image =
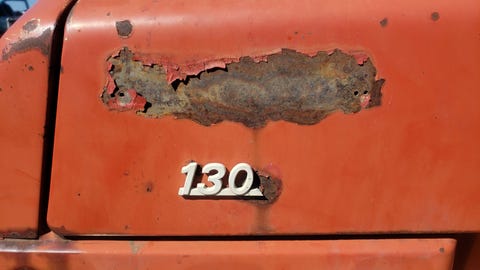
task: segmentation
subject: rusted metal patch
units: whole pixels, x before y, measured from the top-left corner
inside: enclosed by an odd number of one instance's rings
[[[29,21],[22,26],[22,29],[27,32],[31,32],[35,30],[39,25],[40,24],[40,20],[38,19],[33,19]]]
[[[28,228],[30,229],[16,230],[12,230],[14,229],[7,231],[0,231],[0,240],[1,238],[20,239],[32,239],[37,237],[37,231],[36,229],[32,229]]]
[[[227,120],[242,123],[248,127],[255,128],[263,127],[269,121],[283,120],[304,125],[316,124],[330,114],[336,111],[347,113],[358,113],[361,109],[381,105],[381,88],[384,80],[375,80],[376,70],[371,61],[364,56],[359,61],[358,56],[349,55],[337,50],[331,53],[321,51],[312,57],[286,48],[277,54],[268,55],[258,62],[258,57],[244,57],[221,68],[213,68],[182,80],[177,80],[170,84],[165,69],[159,64],[145,64],[137,59],[128,48],[124,48],[119,54],[109,59],[109,76],[102,95],[102,100],[110,109],[119,111],[134,110],[140,115],[151,117],[173,116],[177,118],[189,119],[206,126]]]
[[[128,38],[131,34],[133,30],[133,26],[129,20],[125,20],[121,21],[117,21],[116,23],[116,27],[117,33],[120,37],[124,38]]]
[[[256,205],[268,205],[276,202],[280,195],[282,190],[282,181],[279,179],[271,176],[267,173],[262,171],[257,171],[256,174],[258,176],[259,184],[259,188],[264,196],[263,200],[250,200],[250,202]]]
[[[43,55],[47,56],[50,54],[51,42],[53,31],[49,27],[43,31],[41,35],[33,37],[28,37],[20,40],[3,49],[2,52],[2,60],[5,61],[9,59],[13,55],[35,49],[40,51]],[[33,25],[28,25],[28,29],[33,29]]]

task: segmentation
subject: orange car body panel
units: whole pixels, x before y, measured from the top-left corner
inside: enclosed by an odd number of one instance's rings
[[[309,241],[193,241],[163,241],[159,242],[137,241],[70,241],[49,239],[41,241],[25,241],[19,240],[0,243],[0,263],[7,269],[27,269],[32,266],[39,270],[48,269],[103,269],[149,269],[153,268],[172,269],[210,269],[214,267],[218,269],[376,269],[391,269],[446,270],[451,269],[455,247],[455,239],[421,239],[365,240]],[[26,264],[22,256],[29,255],[29,260]]]
[[[181,1],[136,1],[132,3],[103,0],[99,1],[40,1],[0,39],[2,54],[0,61],[0,171],[0,266],[9,269],[132,269],[159,268],[190,269],[194,268],[313,269],[477,269],[480,265],[480,214],[480,168],[480,121],[478,64],[480,60],[480,2],[471,0],[426,2],[342,1],[226,1],[203,0],[186,3]],[[261,63],[286,48],[306,55],[337,50],[354,57],[361,65],[368,58],[376,68],[376,79],[384,79],[382,105],[352,114],[335,113],[311,126],[282,121],[267,121],[265,126],[254,128],[228,120],[207,127],[191,120],[172,117],[147,118],[103,101],[101,94],[112,86],[110,59],[126,47],[147,67],[164,67],[169,82],[188,77],[193,79],[247,57]],[[216,198],[209,197],[196,199],[179,196],[178,191],[186,179],[180,169],[193,160],[202,165],[212,162],[221,162],[229,169],[241,161],[281,182],[278,198],[269,204],[253,200]],[[53,30],[69,12],[63,42],[63,48],[56,120],[46,109],[57,89],[51,71]],[[45,155],[51,154],[44,140],[44,124],[51,133],[56,122],[51,183]],[[34,240],[1,238],[36,238],[48,204],[48,227],[54,231]],[[126,34],[117,26],[127,20],[131,27]],[[140,108],[147,105],[141,97],[130,106]]]
[[[447,1],[430,2],[403,1],[394,5],[383,1],[329,1],[221,2],[204,0],[188,3],[171,1],[137,2],[133,5],[112,5],[112,1],[78,2],[66,27],[62,63],[48,223],[57,233],[65,235],[237,235],[476,231],[480,229],[480,184],[478,180],[480,157],[480,122],[478,62],[480,58],[478,27],[480,21],[478,1],[467,1],[454,5]],[[191,74],[206,68],[210,62],[249,56],[259,57],[286,48],[305,53],[338,49],[351,54],[361,52],[369,56],[377,69],[377,77],[385,79],[381,106],[351,114],[334,113],[316,125],[302,125],[281,121],[270,121],[263,128],[251,129],[239,123],[226,121],[207,127],[189,120],[166,117],[157,119],[109,110],[100,97],[108,79],[108,58],[119,53],[126,46],[141,58],[145,65],[174,63],[180,71]],[[179,170],[191,160],[201,163],[222,162],[229,168],[242,161],[282,181],[282,191],[277,201],[267,206],[241,200],[188,200],[176,194],[186,178]],[[131,21],[132,30],[128,37],[119,35],[116,23],[125,20]]]
[[[62,13],[69,1],[43,1],[30,9],[26,15],[20,18],[0,40],[0,48],[2,55],[0,62],[0,146],[2,153],[0,157],[0,169],[1,173],[0,190],[0,236],[30,238],[36,237],[38,221],[40,187],[42,168],[44,137],[44,130],[47,102],[51,41],[58,16]]]

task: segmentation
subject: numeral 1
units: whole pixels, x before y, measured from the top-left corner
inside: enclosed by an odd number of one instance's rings
[[[178,194],[182,196],[184,195],[188,195],[190,192],[192,184],[198,164],[196,162],[192,162],[187,165],[183,167],[182,166],[181,172],[186,175],[186,177],[185,182],[183,187],[179,188],[179,192]]]

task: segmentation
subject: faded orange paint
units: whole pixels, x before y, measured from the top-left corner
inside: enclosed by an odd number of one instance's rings
[[[185,5],[179,2],[139,2],[126,8],[115,1],[80,1],[67,23],[49,218],[49,225],[59,233],[67,235],[105,234],[117,240],[64,240],[51,233],[34,240],[0,240],[0,266],[15,269],[76,269],[189,268],[263,268],[410,269],[451,269],[455,249],[455,239],[317,240],[322,233],[337,239],[339,233],[415,233],[448,232],[452,238],[462,238],[454,232],[480,231],[479,181],[480,143],[480,116],[477,68],[480,57],[478,33],[480,2],[463,0],[455,5],[443,0],[433,4],[408,1],[396,4],[325,1],[321,3],[280,1],[242,1],[226,3],[204,0]],[[255,61],[267,61],[267,56],[286,48],[310,55],[318,51],[342,50],[354,56],[359,65],[370,57],[378,71],[377,77],[386,79],[382,105],[357,115],[336,114],[315,125],[307,126],[271,121],[263,128],[252,129],[227,121],[207,128],[188,120],[139,118],[132,113],[108,111],[100,97],[107,80],[107,92],[113,92],[115,84],[105,72],[111,69],[107,58],[126,46],[142,54],[137,58],[147,64],[169,63],[170,81],[216,67],[223,67],[233,59],[251,55]],[[57,18],[69,1],[41,1],[0,40],[1,57],[0,62],[0,172],[0,237],[35,238],[37,232],[44,129],[47,102],[51,39]],[[193,159],[199,163],[222,162],[229,168],[240,162],[248,162],[258,171],[261,179],[272,179],[263,190],[273,199],[265,201],[221,200],[190,200],[176,195],[185,180],[179,169]],[[245,241],[240,237],[215,237],[215,241],[185,241],[191,238],[153,238],[149,241],[119,241],[118,235],[155,235],[188,236],[249,235],[286,235],[285,239],[312,238],[303,240]],[[479,235],[469,234],[458,249],[454,269],[478,269]],[[146,105],[140,95],[130,91],[134,101],[115,105],[139,109]],[[366,96],[360,103],[366,107],[369,101]]]
[[[0,147],[1,151],[0,158],[0,237],[27,238],[36,238],[38,221],[40,185],[41,180],[44,136],[44,129],[47,101],[51,40],[57,18],[61,13],[69,1],[43,1],[33,7],[13,25],[11,29],[4,34],[0,40]]]
[[[66,269],[70,270],[79,269],[148,269],[152,268],[173,269],[237,269],[377,269],[447,270],[451,269],[455,248],[455,239],[411,239],[365,240],[305,241],[72,241],[48,239],[41,241],[19,241],[0,242],[0,263],[7,269]]]
[[[480,122],[478,61],[480,57],[478,1],[464,0],[454,5],[445,0],[434,2],[403,1],[394,5],[381,1],[293,1],[246,1],[224,2],[204,0],[187,3],[174,1],[140,2],[130,6],[112,5],[112,1],[79,2],[72,13],[67,26],[60,88],[53,171],[48,219],[50,226],[60,234],[181,235],[219,235],[304,234],[480,231],[479,177],[480,149]],[[386,79],[381,106],[353,115],[334,114],[316,125],[304,126],[283,122],[270,122],[262,129],[249,129],[238,123],[224,122],[207,128],[190,121],[171,118],[146,119],[127,113],[109,111],[99,98],[107,81],[108,57],[126,47],[140,54],[144,63],[169,62],[182,74],[195,74],[206,67],[197,64],[220,59],[237,59],[243,56],[266,55],[287,48],[306,54],[337,49],[348,52],[362,52],[370,57],[377,69],[377,77]],[[273,204],[261,207],[244,201],[234,200],[187,200],[176,194],[185,180],[179,169],[192,160],[199,163],[222,162],[228,169],[240,162],[247,162],[257,169],[276,168],[282,182],[282,193]],[[115,23],[128,20],[131,25],[128,35],[119,35]],[[432,21],[431,12],[438,12],[439,18]]]

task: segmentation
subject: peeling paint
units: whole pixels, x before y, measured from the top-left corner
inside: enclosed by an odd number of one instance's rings
[[[257,128],[263,127],[269,121],[283,120],[305,125],[315,124],[337,110],[346,113],[357,113],[363,108],[381,105],[381,88],[384,81],[375,79],[376,70],[366,54],[359,52],[346,54],[338,50],[331,53],[319,52],[312,56],[284,48],[280,53],[259,57],[242,57],[237,62],[231,59],[229,64],[213,61],[208,64],[202,63],[206,70],[194,76],[188,76],[184,81],[176,80],[170,85],[166,69],[160,64],[143,63],[127,47],[108,60],[108,69],[109,73],[102,97],[103,102],[111,109],[120,111],[133,110],[141,115],[149,117],[161,117],[170,115],[183,119],[189,119],[206,126],[218,123],[226,120],[243,123],[246,127]]]
[[[351,52],[350,55],[352,55],[355,59],[357,64],[361,66],[367,62],[369,58],[367,55],[361,52]]]
[[[50,52],[51,44],[51,40],[53,32],[49,27],[43,31],[41,35],[33,37],[29,37],[21,39],[18,41],[11,44],[7,47],[2,50],[2,60],[5,61],[9,59],[14,55],[18,53],[22,53],[31,50],[39,50],[44,56],[49,56]]]
[[[107,105],[110,109],[120,111],[124,111],[133,110],[137,111],[140,110],[144,110],[145,104],[146,106],[146,101],[144,97],[138,95],[135,89],[129,89],[120,93],[114,97],[108,100]]]

